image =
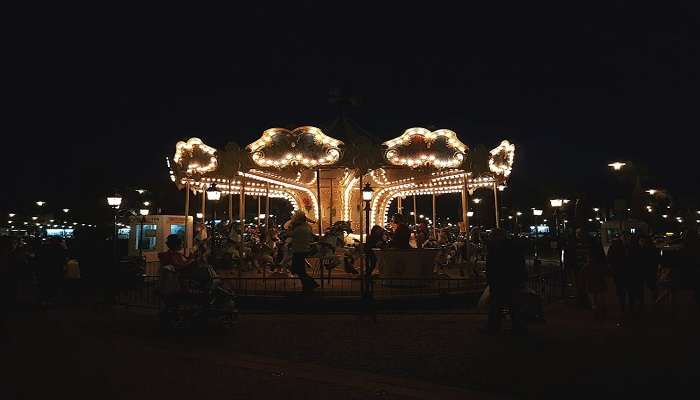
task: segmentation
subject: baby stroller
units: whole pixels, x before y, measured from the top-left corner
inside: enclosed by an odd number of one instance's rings
[[[211,320],[216,320],[226,328],[234,326],[238,318],[235,293],[224,287],[211,266],[199,266],[185,272],[179,272],[171,265],[161,266],[159,288],[160,304],[159,317],[162,328],[168,330],[201,327],[206,327]]]

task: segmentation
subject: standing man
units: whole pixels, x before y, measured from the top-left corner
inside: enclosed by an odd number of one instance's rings
[[[514,301],[515,291],[527,282],[527,272],[524,257],[519,247],[511,239],[507,239],[505,230],[497,228],[493,232],[487,248],[487,280],[491,295],[491,301],[489,306],[488,323],[486,329],[481,329],[482,333],[493,335],[500,331],[503,307],[510,307],[514,334],[523,335],[527,334],[527,329],[520,310],[520,304]]]

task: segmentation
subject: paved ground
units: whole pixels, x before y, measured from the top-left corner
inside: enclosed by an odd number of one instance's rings
[[[483,316],[474,314],[436,314],[378,315],[376,323],[362,315],[265,314],[243,315],[239,326],[231,331],[213,329],[204,334],[164,338],[156,329],[154,316],[147,312],[97,309],[93,307],[55,308],[44,312],[33,310],[14,314],[3,351],[3,363],[11,367],[2,386],[10,389],[8,399],[60,397],[87,398],[155,398],[309,398],[364,399],[521,397],[584,398],[615,394],[655,396],[694,393],[700,373],[697,362],[700,351],[698,309],[686,306],[672,313],[665,307],[658,307],[637,320],[628,320],[621,327],[614,312],[605,322],[596,322],[590,312],[562,303],[548,307],[546,324],[532,326],[530,337],[516,337],[506,333],[493,337],[478,334],[475,329],[483,323]]]

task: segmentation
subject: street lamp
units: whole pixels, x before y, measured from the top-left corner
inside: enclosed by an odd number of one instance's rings
[[[609,163],[608,166],[610,167],[615,171],[620,171],[626,164],[626,163],[618,161],[614,161],[616,162]]]
[[[482,200],[483,199],[478,198],[474,198],[473,201],[475,204],[479,204]]]
[[[215,183],[213,183],[207,190],[206,194],[208,200],[217,201],[219,200],[221,196],[221,192],[217,188]]]
[[[118,249],[117,245],[118,237],[118,229],[117,220],[119,212],[118,210],[122,202],[122,197],[119,193],[115,193],[107,197],[107,202],[110,207],[114,209],[113,226],[113,260],[115,269],[117,268],[118,258]],[[114,301],[114,298],[109,299]]]
[[[145,207],[149,207],[151,203],[148,201],[144,201],[143,204]]]
[[[119,208],[122,202],[122,197],[120,194],[116,193],[112,195],[107,197],[107,202],[110,207],[117,209]],[[64,212],[68,212],[66,211],[64,209]]]
[[[558,238],[560,235],[560,230],[558,217],[559,209],[564,205],[565,201],[564,199],[551,199],[550,201],[550,205],[555,209],[555,213],[554,214],[555,216],[556,232]]]
[[[199,220],[203,219],[204,215],[202,214],[204,213],[198,212],[196,214],[197,219],[201,219]]]
[[[43,201],[36,201],[36,205],[40,207],[44,206],[47,203]]]
[[[653,196],[654,195],[659,191],[655,189],[649,189],[645,191],[647,194],[648,192],[648,194]]]
[[[139,212],[140,215],[145,217],[145,216],[149,215],[149,209],[140,209]]]
[[[10,218],[12,218],[17,214],[14,213],[10,213],[8,214]]]
[[[220,199],[221,195],[221,191],[218,190],[215,183],[214,183],[207,189],[206,193],[207,199],[213,201],[217,201]],[[212,227],[213,229],[215,225],[216,215],[216,209],[214,205],[212,208],[213,212]]]
[[[71,210],[68,208],[64,208],[61,210],[65,213],[67,213]]]

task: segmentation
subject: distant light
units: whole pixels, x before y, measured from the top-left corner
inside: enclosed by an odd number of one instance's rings
[[[668,218],[668,215],[667,214],[663,214],[662,217],[663,218]]]
[[[37,201],[36,204],[37,206],[41,207],[45,205],[47,203],[43,201]]]
[[[563,205],[563,199],[551,199],[550,201],[550,205],[555,208],[560,207]]]
[[[533,215],[536,216],[541,216],[543,214],[543,210],[539,209],[533,209],[532,212],[533,210]]]
[[[510,215],[509,214],[508,219],[513,219],[513,217],[514,216]]]
[[[615,162],[609,163],[608,166],[613,168],[613,170],[618,171],[622,169],[626,164],[627,163],[617,161]]]
[[[594,213],[595,212],[599,212],[600,209],[596,207],[597,208],[593,208]]]
[[[474,198],[473,201],[474,203],[478,204],[483,200],[479,198],[478,198]]]
[[[61,210],[65,213],[67,213],[71,210],[68,208],[64,208]]]
[[[649,189],[645,191],[647,193],[653,196],[653,195],[658,192],[657,191],[656,189]]]
[[[196,213],[196,218],[201,219],[203,218],[203,213],[199,212]]]
[[[151,203],[148,201],[144,201],[143,204],[145,207],[149,207]]]
[[[467,213],[467,217],[473,217],[474,213],[473,211],[468,211]]]
[[[522,214],[522,212],[516,212],[516,216],[521,216]]]
[[[543,219],[543,222],[548,222],[548,219]]]
[[[9,213],[9,217],[12,218],[17,214],[14,213]],[[700,210],[698,213],[700,214]]]
[[[140,193],[138,194],[142,194],[147,190],[142,189],[137,189],[136,192]]]
[[[149,209],[140,209],[139,212],[141,216],[147,216],[149,213],[150,212]]]
[[[591,218],[588,219],[589,222],[593,222],[593,219]]]
[[[33,216],[30,218],[34,221],[38,220],[38,217],[37,216]]]
[[[119,208],[122,202],[122,198],[121,195],[115,193],[115,194],[112,195],[107,197],[107,201],[109,206],[115,208]]]

